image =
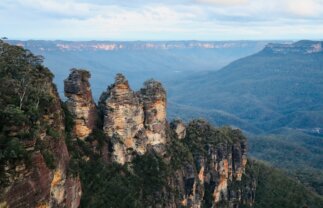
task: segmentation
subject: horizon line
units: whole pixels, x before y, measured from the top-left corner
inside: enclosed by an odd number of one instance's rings
[[[5,38],[7,39],[0,38],[1,40],[6,41],[47,41],[54,42],[58,41],[71,42],[120,42],[182,42],[234,42],[258,42],[279,41],[290,41],[294,42],[306,40],[311,41],[323,41],[323,39],[310,39],[306,38],[296,39],[211,39],[207,40],[199,39],[45,39],[39,38],[41,39],[20,38],[22,39],[16,38]]]

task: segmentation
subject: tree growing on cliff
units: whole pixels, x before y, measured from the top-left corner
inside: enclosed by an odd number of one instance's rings
[[[1,94],[0,104],[1,106],[5,105],[10,104],[18,106],[20,110],[27,112],[29,107],[34,106],[38,109],[42,97],[46,97],[44,91],[48,91],[47,90],[48,77],[50,80],[53,76],[49,70],[42,65],[43,61],[43,57],[33,55],[30,51],[26,50],[21,47],[17,46],[12,46],[0,40],[0,96]]]

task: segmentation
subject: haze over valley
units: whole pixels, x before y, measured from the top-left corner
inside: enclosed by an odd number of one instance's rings
[[[133,0],[129,1],[111,0],[0,0],[0,208],[195,208],[323,208],[323,0]]]
[[[63,92],[63,82],[72,68],[81,68],[90,70],[92,77],[91,85],[94,99],[98,100],[102,92],[107,88],[106,81],[113,82],[114,75],[121,72],[127,76],[133,89],[139,89],[144,81],[150,78],[154,78],[163,82],[168,94],[168,119],[180,118],[189,121],[195,118],[203,118],[218,126],[228,125],[242,130],[250,137],[251,155],[259,159],[265,160],[279,167],[289,171],[297,177],[307,177],[312,174],[319,175],[323,173],[320,161],[323,148],[323,125],[323,99],[322,42],[314,41],[301,41],[293,43],[292,41],[226,41],[208,42],[204,41],[132,42],[104,42],[100,41],[80,42],[56,41],[9,41],[10,43],[23,46],[45,57],[45,63],[53,70],[58,90],[63,100],[66,99]],[[316,191],[322,193],[321,181],[317,181],[308,186],[315,186]],[[295,172],[301,170],[303,176],[299,176]]]

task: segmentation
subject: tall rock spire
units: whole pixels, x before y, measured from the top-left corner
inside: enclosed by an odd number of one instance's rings
[[[115,79],[115,83],[108,87],[107,91],[103,93],[100,99],[100,107],[103,114],[103,122],[104,120],[103,130],[107,137],[111,138],[111,142],[113,146],[112,159],[114,161],[122,164],[130,160],[132,155],[130,150],[136,150],[143,153],[146,150],[139,151],[137,143],[135,137],[138,133],[144,127],[143,123],[144,121],[143,106],[138,96],[133,92],[129,86],[128,82],[125,77],[121,74],[117,74]]]
[[[97,115],[96,106],[92,96],[89,80],[90,76],[91,76],[89,72],[85,70],[77,69],[72,69],[70,74],[68,78],[64,82],[64,91],[65,95],[68,99],[67,102],[67,106],[74,118],[75,123],[74,130],[76,137],[83,139],[87,137],[92,131],[95,126],[95,123]]]
[[[166,143],[166,132],[165,134],[166,128],[166,92],[161,83],[152,79],[145,82],[143,87],[140,91],[140,96],[142,100],[144,108],[144,112],[146,133],[150,144],[155,145],[162,145]]]
[[[122,164],[131,161],[133,154],[144,154],[147,150],[148,146],[154,148],[158,153],[162,153],[164,149],[163,147],[166,142],[166,137],[165,132],[166,126],[166,95],[165,91],[160,83],[152,80],[147,81],[144,86],[139,92],[135,92],[130,88],[127,79],[121,74],[116,74],[115,83],[108,87],[107,91],[103,93],[100,99],[100,106],[104,122],[103,129],[105,133],[111,140],[113,150],[112,155],[112,159],[117,162]]]

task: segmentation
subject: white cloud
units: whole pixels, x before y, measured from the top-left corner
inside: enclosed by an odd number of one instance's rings
[[[75,0],[22,0],[18,0],[18,3],[23,7],[37,11],[49,14],[52,14],[68,16],[85,16],[89,15],[94,12],[99,8],[99,5],[92,4],[79,2]]]
[[[322,0],[321,2],[313,0],[296,0],[292,1],[290,0],[287,3],[287,8],[290,13],[294,14],[294,15],[307,17],[316,16],[321,13],[322,13],[323,6],[322,5]]]
[[[71,0],[0,0],[0,11],[0,23],[3,36],[8,36],[14,38],[71,39],[266,39],[293,38],[297,37],[302,38],[321,37],[323,26],[323,0],[192,0],[175,0],[171,2],[166,0],[161,3],[141,0],[139,5],[132,3],[131,7],[117,3],[109,4],[106,0],[104,4],[94,3],[97,1]]]
[[[231,5],[229,6],[236,5],[241,5],[245,4],[249,2],[249,0],[196,0],[196,2],[201,3],[211,4],[222,5]]]

